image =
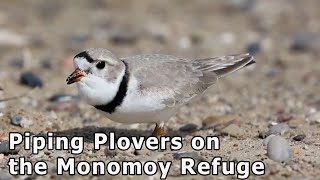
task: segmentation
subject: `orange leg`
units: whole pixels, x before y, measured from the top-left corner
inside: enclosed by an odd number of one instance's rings
[[[160,125],[156,124],[154,131],[152,132],[152,136],[154,136],[158,138],[162,137],[160,136],[165,136],[166,134],[165,128],[164,127],[164,123],[160,123]]]

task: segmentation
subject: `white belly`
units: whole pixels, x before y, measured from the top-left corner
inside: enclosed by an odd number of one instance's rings
[[[117,122],[130,124],[133,123],[158,123],[168,121],[174,114],[175,116],[175,109],[171,108],[173,109],[169,109],[158,111],[148,111],[142,112],[144,111],[136,112],[121,112],[117,111],[111,114],[104,112],[103,113],[111,120]]]

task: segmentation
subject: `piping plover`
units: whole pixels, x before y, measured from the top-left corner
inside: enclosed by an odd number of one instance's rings
[[[119,58],[109,51],[102,48],[92,48],[79,53],[74,58],[74,65],[76,69],[67,79],[67,84],[76,83],[80,95],[87,103],[104,112],[107,117],[114,121],[124,123],[157,123],[152,135],[159,137],[165,135],[164,123],[171,117],[174,116],[178,108],[186,103],[196,96],[202,94],[215,83],[218,79],[255,62],[252,56],[248,54],[233,55],[194,60],[182,59],[174,56],[157,54],[143,55],[138,55],[125,58]]]

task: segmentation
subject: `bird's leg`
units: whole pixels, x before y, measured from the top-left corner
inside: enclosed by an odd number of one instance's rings
[[[162,121],[158,126],[158,124],[157,122],[154,130],[152,133],[152,136],[154,136],[158,138],[162,137],[160,136],[165,136],[166,134],[165,127],[164,129],[164,124]]]

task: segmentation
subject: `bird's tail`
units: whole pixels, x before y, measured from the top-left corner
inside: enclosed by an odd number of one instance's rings
[[[240,54],[238,55],[234,55],[224,56],[212,58],[203,59],[195,60],[200,64],[199,69],[204,72],[213,72],[220,78],[232,73],[244,67],[252,64],[255,63],[253,56],[249,54]]]

